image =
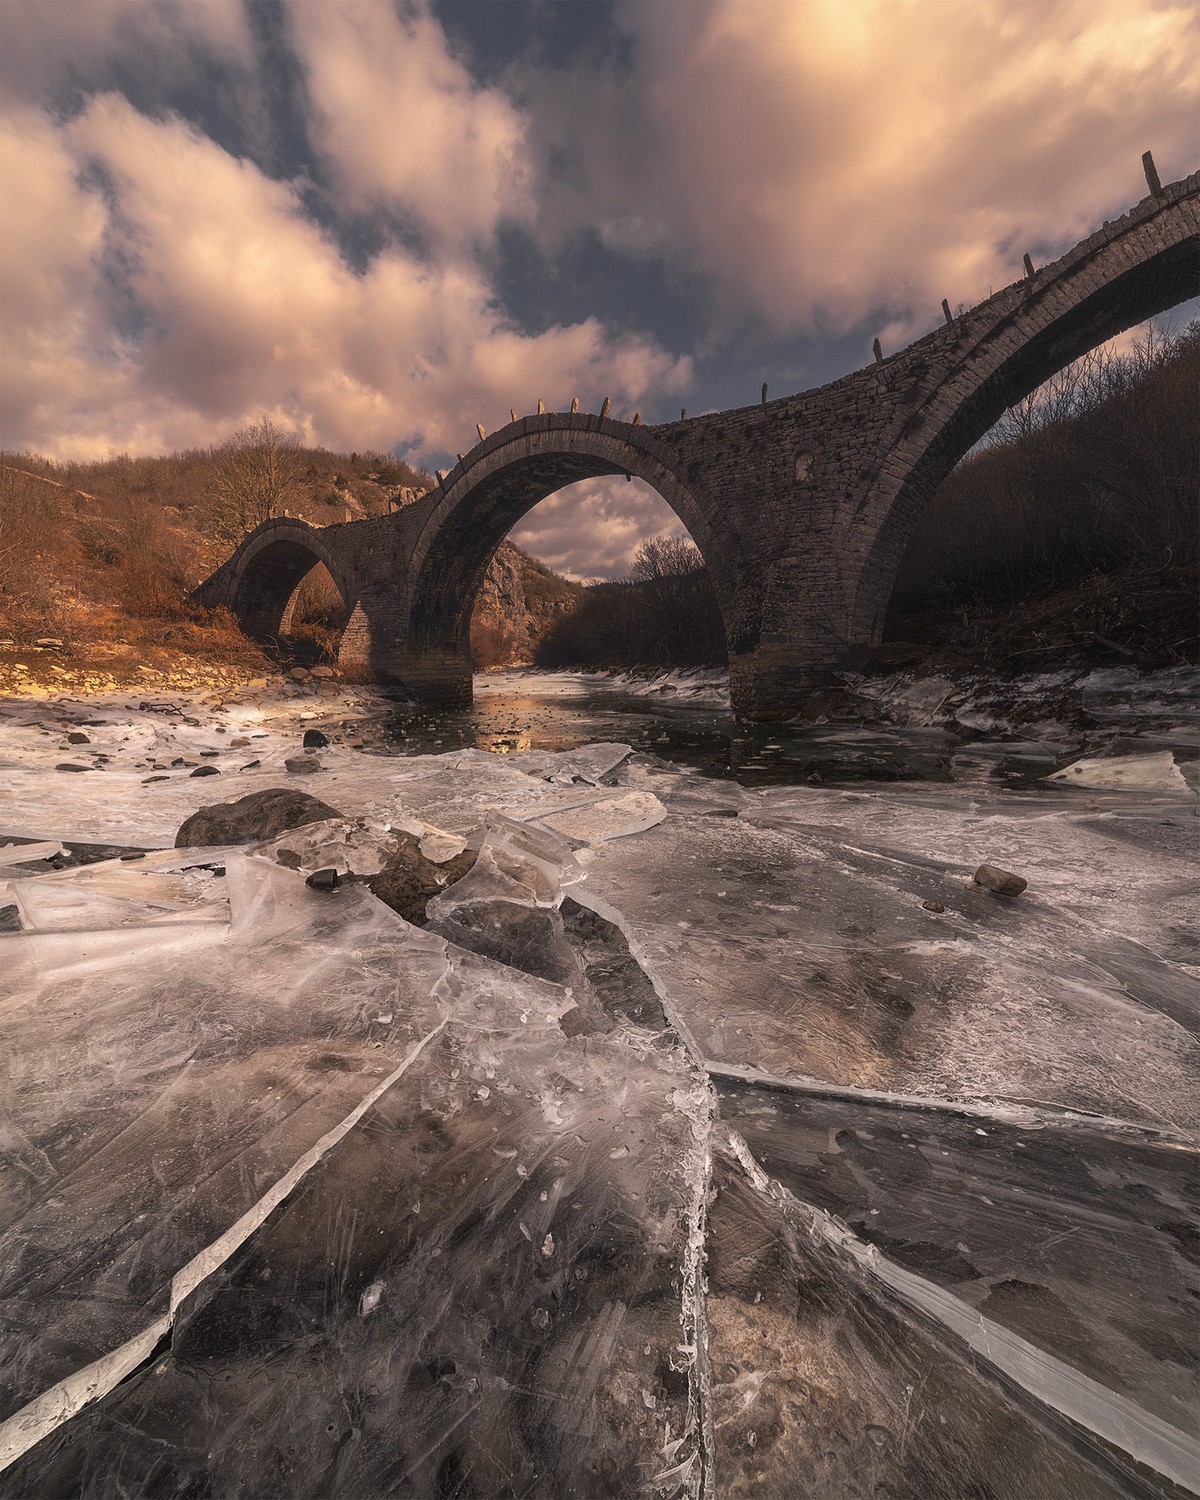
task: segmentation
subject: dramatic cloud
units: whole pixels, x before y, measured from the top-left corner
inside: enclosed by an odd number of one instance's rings
[[[520,114],[502,93],[477,87],[464,67],[448,55],[444,33],[428,13],[416,10],[400,17],[390,6],[293,0],[290,11],[293,34],[313,105],[310,135],[331,166],[336,195],[345,207],[361,213],[381,208],[414,218],[414,227],[429,234],[442,250],[490,237],[501,217],[525,216],[532,207],[521,167],[524,126]]]
[[[85,81],[105,77],[116,67],[126,79],[162,82],[163,76],[191,72],[201,56],[225,63],[249,63],[251,40],[242,0],[56,0],[3,0],[3,46],[0,50],[0,85],[9,104],[37,102],[66,87],[82,87]]]
[[[468,260],[422,261],[397,245],[380,252],[361,276],[349,270],[329,237],[307,218],[295,186],[269,180],[251,163],[235,159],[179,119],[150,120],[110,93],[63,128],[26,114],[9,127],[10,182],[25,185],[5,262],[14,282],[6,288],[6,423],[27,444],[53,456],[86,456],[116,451],[204,444],[266,410],[313,442],[348,448],[413,444],[419,456],[468,446],[477,420],[499,426],[512,404],[530,410],[540,395],[564,408],[574,392],[597,404],[601,386],[620,403],[636,404],[649,386],[672,391],[691,383],[690,363],[667,355],[644,337],[611,338],[595,318],[528,336],[503,316],[480,269]]]
[[[276,7],[207,0],[4,0],[3,149],[1,442],[63,458],[207,445],[264,414],[328,447],[397,449],[434,466],[538,401],[641,411],[647,421],[753,398],[770,347],[772,391],[822,382],[868,354],[873,333],[892,349],[936,321],[941,298],[970,303],[1019,275],[1022,251],[1044,260],[1141,196],[1140,154],[1151,146],[1165,180],[1191,169],[1199,98],[1197,8],[1191,0],[793,0],[700,0],[557,8],[546,27],[515,6],[501,64],[480,69],[480,47],[497,46],[495,10],[457,10],[454,48],[426,0],[281,0]],[[578,576],[623,573],[641,537],[678,526],[642,488],[603,480],[550,502],[524,524],[522,543]]]
[[[1200,29],[1196,5],[1158,0],[980,0],[968,5],[936,0],[814,0],[788,5],[699,0],[687,7],[628,3],[621,12],[632,59],[623,74],[584,66],[550,82],[536,123],[545,185],[541,194],[542,236],[551,248],[582,230],[598,230],[609,245],[636,254],[658,253],[708,275],[724,308],[815,332],[841,331],[881,311],[895,340],[934,321],[941,298],[971,302],[1019,276],[1022,251],[1059,251],[1087,233],[1103,213],[1123,209],[1145,192],[1139,164],[1142,150],[1152,146],[1166,179],[1193,169],[1200,90]]]
[[[652,487],[640,480],[607,477],[581,481],[566,487],[538,505],[511,534],[510,541],[559,572],[581,581],[596,578],[612,579],[627,576],[641,541],[651,537],[688,535],[680,520]]]

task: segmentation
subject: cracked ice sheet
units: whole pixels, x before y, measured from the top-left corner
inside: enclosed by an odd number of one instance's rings
[[[201,806],[233,800],[270,787],[287,786],[312,795],[344,814],[401,823],[405,811],[417,806],[425,820],[459,835],[471,831],[492,809],[530,820],[546,815],[579,843],[637,833],[664,814],[648,792],[634,796],[597,785],[628,757],[628,746],[592,744],[565,753],[502,757],[473,749],[419,757],[372,756],[334,744],[309,753],[301,750],[302,723],[292,713],[281,726],[266,711],[186,705],[196,724],[118,704],[100,705],[101,725],[88,724],[89,746],[70,746],[63,737],[64,724],[80,724],[79,715],[58,722],[54,705],[38,704],[38,716],[6,706],[0,718],[0,842],[5,835],[155,846],[170,846],[181,823]],[[303,755],[320,763],[320,771],[302,776],[287,772],[285,761]],[[72,774],[54,769],[61,762],[89,768]],[[191,772],[203,764],[220,773],[196,778]],[[250,746],[233,747],[230,740],[252,736]],[[175,768],[170,762],[181,757],[191,764]]]
[[[710,1401],[716,1448],[715,1492],[723,1497],[766,1496],[791,1500],[803,1475],[803,1493],[815,1500],[842,1500],[846,1495],[889,1494],[951,1500],[979,1493],[1001,1500],[1098,1500],[1118,1497],[1179,1496],[1186,1492],[1023,1390],[1020,1383],[965,1358],[965,1328],[937,1316],[937,1292],[853,1248],[835,1222],[782,1193],[751,1163],[749,1173],[735,1154],[718,1154],[710,1213],[707,1315],[712,1382]],[[1173,1458],[1182,1436],[1148,1418],[1142,1425]],[[1109,1398],[1082,1382],[1082,1392],[1104,1408]],[[1048,1362],[1038,1376],[1072,1375]],[[956,1305],[947,1298],[944,1304],[951,1319]],[[912,1296],[894,1294],[907,1284]]]
[[[557,1023],[572,1001],[561,988],[458,953],[436,988],[448,1026],[258,1231],[179,1309],[171,1351],[33,1449],[9,1474],[15,1489],[86,1493],[88,1474],[129,1496],[162,1492],[163,1432],[170,1432],[169,1468],[175,1488],[215,1486],[222,1494],[309,1496],[429,1493],[628,1495],[675,1491],[696,1469],[691,1373],[693,1333],[681,1322],[692,1228],[704,1197],[709,1091],[672,1036],[629,1028],[610,1036],[566,1039]]]
[[[672,817],[638,838],[636,861],[603,844],[591,853],[585,900],[601,899],[616,911],[663,995],[670,999],[705,1057],[774,1074],[905,1093],[1047,1102],[1168,1129],[1193,1130],[1200,1121],[1200,1055],[1196,1043],[1198,976],[1187,964],[1159,957],[1147,941],[1188,941],[1181,922],[1197,891],[1192,865],[1144,830],[1186,834],[1139,822],[1136,840],[1112,835],[1109,821],[1076,817],[1065,798],[980,800],[966,788],[910,788],[850,794],[785,789],[741,794],[738,818],[714,818],[657,776],[655,783]],[[984,858],[1027,875],[1031,888],[1015,902],[967,888],[973,870]],[[921,908],[925,898],[944,905],[941,915]],[[1140,916],[1149,900],[1159,912]]]
[[[93,932],[32,932],[3,938],[4,986],[0,1009],[0,1053],[6,1068],[6,1132],[16,1144],[0,1178],[5,1230],[0,1246],[0,1294],[6,1335],[0,1342],[0,1387],[6,1414],[67,1373],[122,1342],[161,1309],[169,1277],[370,1090],[440,1017],[433,989],[445,968],[444,944],[405,923],[361,888],[345,888],[334,901],[306,888],[300,875],[239,852],[227,861],[234,925],[206,919]],[[136,865],[123,867],[131,889],[138,881]]]
[[[798,1199],[838,1216],[857,1236],[902,1266],[952,1292],[968,1305],[1181,1430],[1194,1426],[1195,1355],[1179,1312],[1200,1297],[1200,1280],[1193,1247],[1197,1165],[1195,1149],[1084,1125],[1040,1122],[1034,1128],[975,1116],[838,1099],[724,1080],[718,1082],[722,1119],[738,1130],[759,1163]]]

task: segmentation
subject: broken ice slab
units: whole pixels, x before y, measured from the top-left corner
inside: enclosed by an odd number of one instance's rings
[[[557,1496],[653,1494],[656,1473],[698,1471],[692,1310],[687,1303],[692,1232],[705,1195],[707,1091],[677,1046],[647,1050],[622,1040],[569,1041],[558,1028],[559,992],[465,958],[446,978],[454,1019],[248,1240],[183,1302],[169,1348],[27,1453],[7,1475],[16,1492],[72,1493],[98,1473],[112,1493],[144,1494],[169,1466],[174,1485],[248,1496],[362,1497],[387,1493]]]
[[[733,819],[678,813],[638,844],[635,860],[617,843],[594,846],[585,891],[615,911],[658,988],[705,1057],[777,1074],[901,1092],[1037,1100],[1186,1131],[1200,1126],[1200,990],[1194,973],[1159,952],[1184,956],[1195,897],[1194,868],[1184,846],[1167,850],[1157,827],[1077,820],[1022,800],[992,812],[964,787],[851,794],[789,790],[762,792]],[[1023,902],[1005,906],[969,884],[980,859],[992,859],[1031,881]]]
[[[591,743],[564,752],[524,751],[507,756],[509,763],[529,774],[568,782],[575,778],[597,786],[605,776],[609,776],[632,752],[632,747],[626,744],[610,743]]]
[[[506,901],[521,906],[555,908],[560,904],[564,888],[578,883],[586,874],[565,840],[552,831],[534,827],[494,813],[489,816],[480,843],[478,857],[470,871],[429,903],[429,914],[448,915],[457,906],[489,901]]]
[[[975,1494],[1006,1500],[1054,1496],[1056,1500],[1114,1500],[1118,1497],[1180,1496],[1178,1485],[991,1369],[976,1369],[976,1356],[963,1338],[903,1299],[821,1232],[812,1217],[721,1154],[714,1165],[715,1198],[709,1210],[707,1326],[715,1455],[713,1485],[721,1497],[764,1496],[787,1500],[801,1492],[812,1500],[841,1500],[850,1495],[890,1494],[952,1500]],[[1179,1453],[1173,1429],[1165,1435],[1171,1461]]]
[[[63,845],[56,840],[4,844],[0,849],[0,875],[12,867],[18,867],[14,873],[19,874],[19,866],[34,862],[49,860],[63,852]]]
[[[360,886],[345,886],[331,897],[307,890],[301,875],[239,854],[228,863],[236,921],[233,942],[216,922],[79,934],[33,933],[4,937],[6,996],[0,1008],[0,1055],[6,1060],[6,1114],[30,1149],[0,1172],[0,1290],[8,1327],[0,1348],[0,1410],[11,1410],[135,1332],[160,1307],[173,1272],[233,1220],[360,1099],[442,1015],[436,987],[446,971],[445,943],[404,923]],[[50,1172],[29,1172],[21,1160],[44,1162]]]
[[[148,869],[140,862],[135,867],[127,863],[85,866],[81,869],[9,882],[10,896],[18,905],[24,930],[32,932],[100,932],[181,922],[229,921],[229,907],[225,892],[209,869],[177,872]]]
[[[597,800],[582,806],[542,815],[539,822],[568,838],[581,843],[596,843],[644,832],[662,822],[667,815],[664,806],[653,793],[642,791],[629,791],[616,798]]]
[[[1112,788],[1188,792],[1189,784],[1178,768],[1172,751],[1165,750],[1149,754],[1116,756],[1102,758],[1083,758],[1048,776],[1047,780],[1086,788]]]
[[[798,1198],[831,1213],[901,1266],[947,1289],[986,1316],[1181,1429],[1188,1429],[1194,1409],[1195,1351],[1180,1312],[1200,1298],[1200,1276],[1195,1253],[1197,1152],[1179,1141],[1045,1116],[1032,1127],[995,1116],[815,1094],[718,1078],[721,1116],[742,1135],[759,1164]]]

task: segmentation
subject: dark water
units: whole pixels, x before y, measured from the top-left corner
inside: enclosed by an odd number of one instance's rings
[[[440,753],[463,748],[478,748],[501,754],[530,749],[560,751],[593,741],[616,741],[711,776],[734,779],[745,785],[908,781],[939,782],[997,777],[1010,786],[1030,785],[1062,762],[1046,752],[1001,754],[998,747],[964,756],[964,740],[947,729],[845,724],[757,725],[737,720],[729,710],[661,695],[645,696],[586,679],[530,676],[501,684],[477,683],[475,704],[469,709],[449,711],[396,704],[384,722],[384,747],[398,754]]]

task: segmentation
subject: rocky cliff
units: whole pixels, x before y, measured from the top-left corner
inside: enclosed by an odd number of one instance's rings
[[[506,541],[494,556],[477,597],[471,625],[472,654],[477,668],[531,663],[537,643],[555,621],[576,608],[584,587],[561,577]]]

